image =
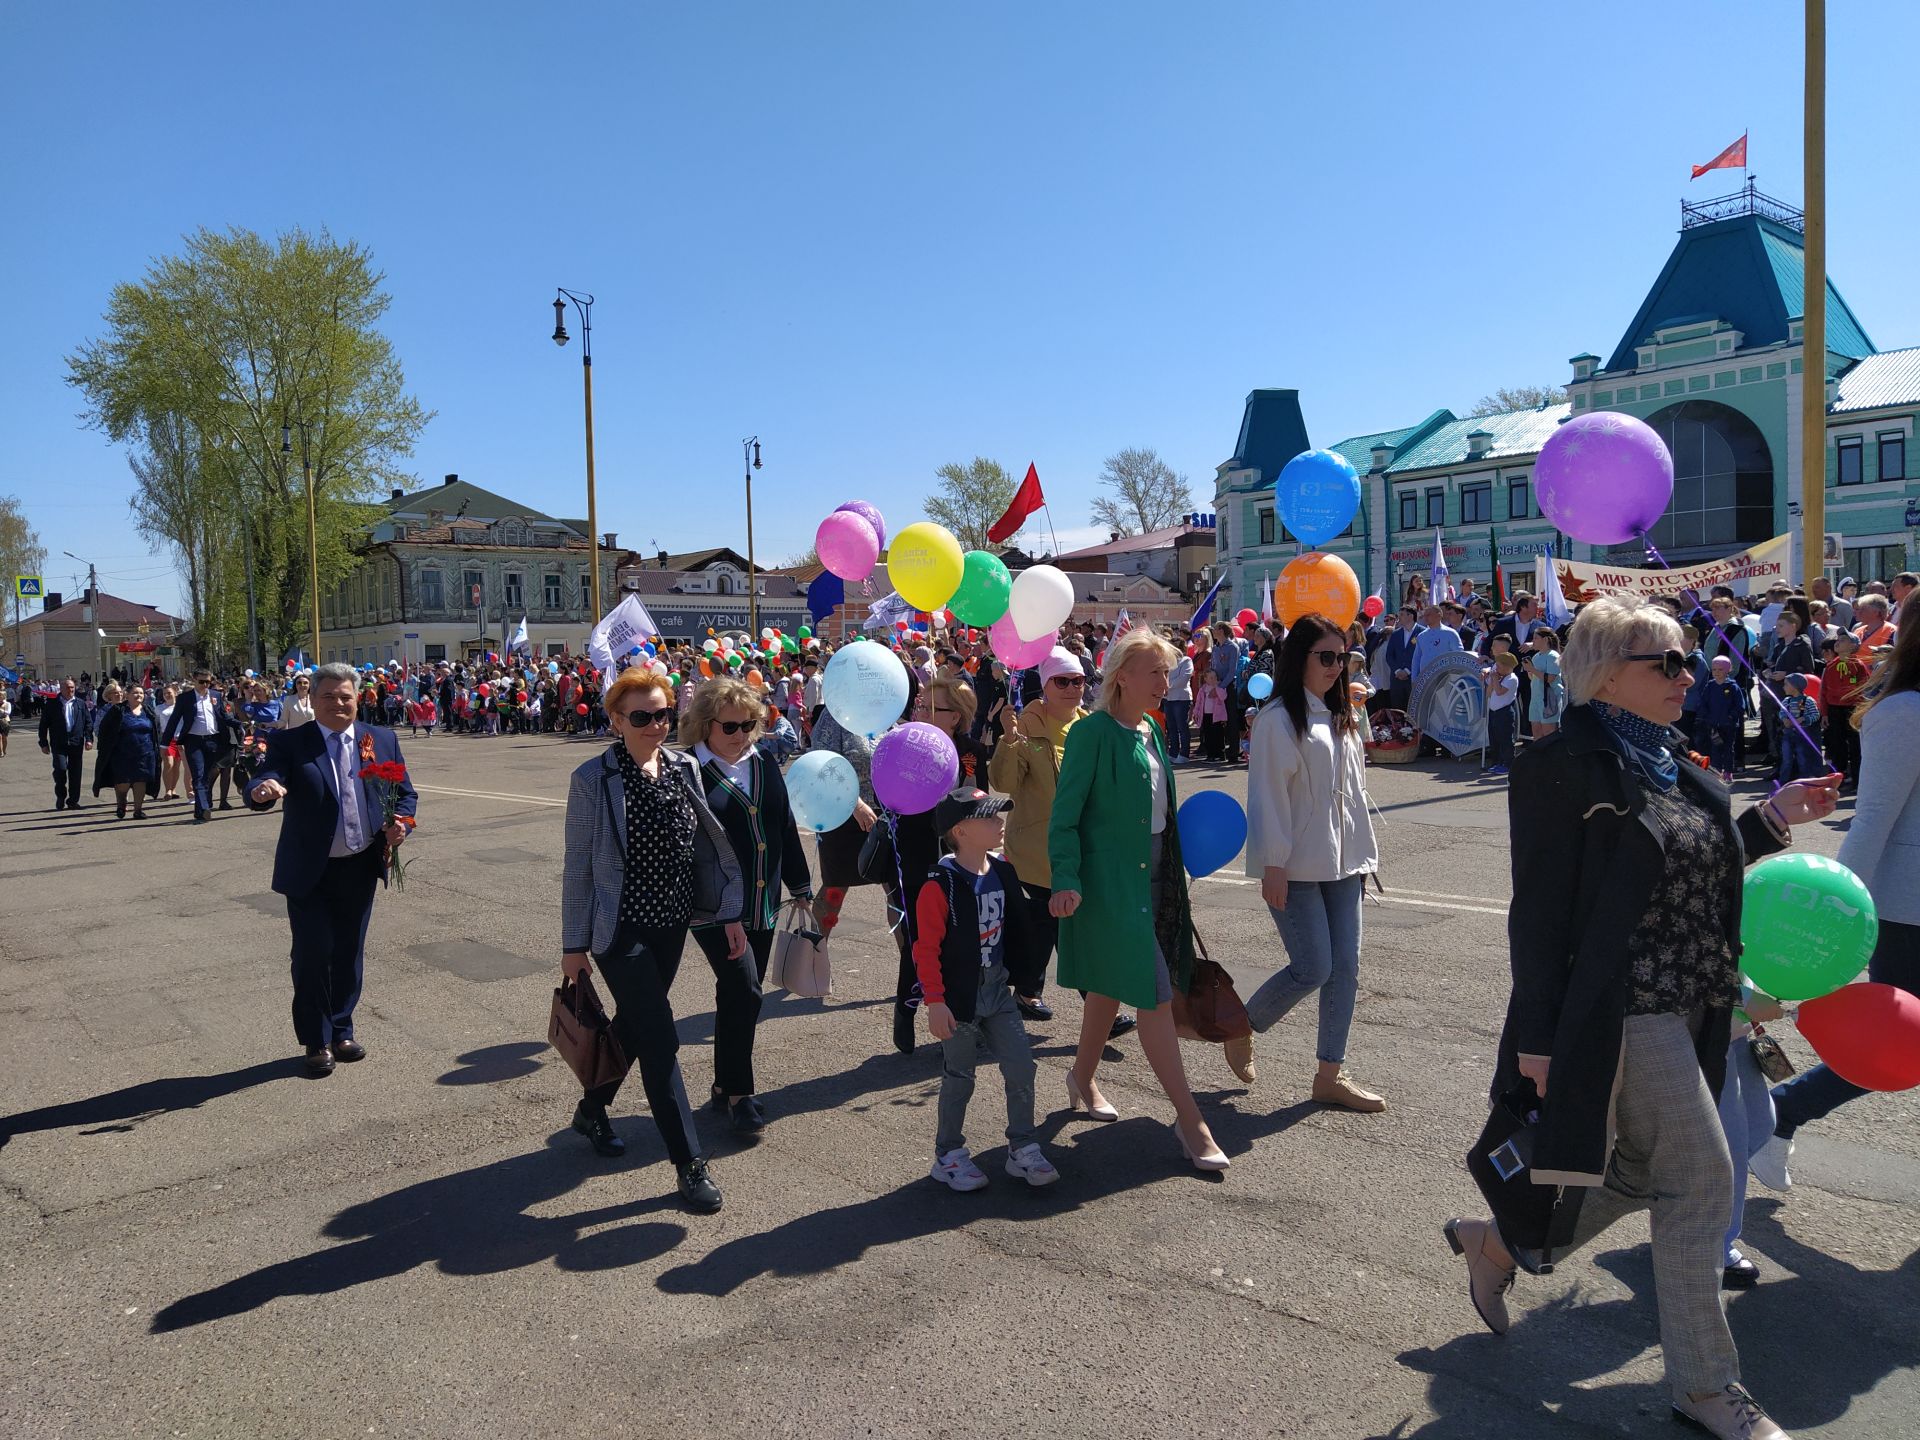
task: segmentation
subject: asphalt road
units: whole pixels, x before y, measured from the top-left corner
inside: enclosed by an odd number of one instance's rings
[[[1483,1332],[1438,1227],[1477,1205],[1459,1159],[1479,1125],[1504,994],[1508,870],[1503,793],[1455,761],[1373,770],[1388,893],[1370,906],[1350,1067],[1392,1104],[1372,1118],[1306,1104],[1313,1052],[1310,1005],[1260,1042],[1258,1084],[1241,1087],[1214,1046],[1186,1045],[1186,1065],[1233,1170],[1211,1181],[1186,1168],[1136,1041],[1113,1045],[1102,1083],[1125,1117],[1109,1127],[1066,1120],[1062,1083],[1079,1015],[1071,993],[1035,1035],[1045,1136],[1064,1179],[1041,1193],[1002,1177],[999,1078],[984,1065],[970,1130],[993,1186],[958,1196],[928,1180],[938,1051],[898,1057],[887,1042],[893,957],[875,889],[857,891],[836,942],[832,1001],[770,1000],[756,1054],[772,1128],[745,1150],[705,1111],[700,1123],[728,1203],[717,1218],[682,1213],[635,1080],[618,1106],[626,1160],[600,1162],[566,1126],[577,1090],[543,1038],[555,974],[563,780],[593,746],[536,738],[404,740],[423,797],[409,888],[377,903],[360,1031],[371,1057],[321,1083],[300,1078],[289,1024],[284,908],[267,888],[277,816],[113,823],[110,804],[55,815],[43,757],[17,733],[0,788],[0,1298],[0,1436],[1094,1436],[1487,1437],[1669,1435],[1644,1219],[1627,1222],[1549,1279],[1522,1279],[1508,1337]],[[1912,1436],[1920,1426],[1920,1101],[1871,1096],[1803,1136],[1791,1198],[1756,1189],[1746,1231],[1764,1283],[1730,1303],[1750,1385],[1795,1436]],[[1249,988],[1282,957],[1254,884],[1228,873],[1195,885],[1201,934]],[[708,1088],[712,986],[691,946],[674,994],[690,1091]],[[1243,775],[1192,769],[1180,782],[1244,792]],[[1833,854],[1833,826],[1806,843]]]

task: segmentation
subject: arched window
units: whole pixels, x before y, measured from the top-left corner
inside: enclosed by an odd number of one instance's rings
[[[1647,421],[1667,445],[1675,463],[1675,484],[1672,505],[1649,535],[1654,544],[1669,561],[1711,559],[1773,536],[1775,469],[1767,441],[1749,417],[1725,405],[1707,400],[1687,400],[1654,413]],[[1615,554],[1638,555],[1643,549],[1637,541],[1615,547]]]

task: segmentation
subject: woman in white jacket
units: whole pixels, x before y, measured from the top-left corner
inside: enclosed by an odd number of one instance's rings
[[[1385,1110],[1384,1099],[1356,1083],[1343,1068],[1356,996],[1365,877],[1377,868],[1377,850],[1365,790],[1364,750],[1348,689],[1345,635],[1329,619],[1318,614],[1303,617],[1287,634],[1276,669],[1273,699],[1260,712],[1251,734],[1246,872],[1259,881],[1291,963],[1254,992],[1246,1006],[1255,1031],[1266,1032],[1311,992],[1319,991],[1318,1066],[1310,1091],[1313,1101],[1367,1113]]]

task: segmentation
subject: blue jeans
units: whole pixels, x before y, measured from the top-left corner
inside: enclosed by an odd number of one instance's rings
[[[1356,875],[1328,882],[1291,881],[1285,910],[1270,910],[1290,960],[1289,966],[1263,983],[1245,1003],[1253,1028],[1263,1033],[1281,1020],[1298,1002],[1317,989],[1320,993],[1316,1058],[1327,1064],[1342,1063],[1356,1000],[1365,875]]]
[[[1730,1224],[1725,1236],[1725,1264],[1732,1264],[1737,1255],[1736,1246],[1742,1231],[1748,1180],[1748,1162],[1770,1138],[1775,1121],[1772,1097],[1752,1053],[1748,1037],[1741,1033],[1730,1041],[1725,1078],[1717,1107],[1728,1145],[1732,1170],[1732,1207]]]
[[[1189,723],[1193,702],[1189,700],[1166,700],[1162,702],[1162,709],[1168,724],[1168,742],[1171,756],[1182,758],[1191,758],[1191,737]]]
[[[1822,1064],[1774,1088],[1772,1095],[1776,1111],[1775,1134],[1790,1139],[1799,1125],[1818,1119],[1869,1092],[1845,1080]],[[1868,973],[1871,981],[1893,985],[1911,994],[1920,995],[1920,926],[1881,919]]]

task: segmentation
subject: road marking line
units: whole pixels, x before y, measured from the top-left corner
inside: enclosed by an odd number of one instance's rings
[[[483,792],[415,783],[415,789],[424,793],[448,795],[461,797],[511,801],[547,807],[564,807],[567,802],[559,799],[493,792]]]
[[[1391,893],[1404,896],[1415,896],[1457,903],[1496,905],[1502,903],[1491,897],[1480,897],[1454,892],[1429,892],[1396,886]]]

